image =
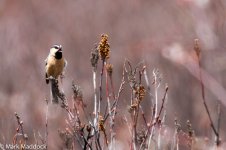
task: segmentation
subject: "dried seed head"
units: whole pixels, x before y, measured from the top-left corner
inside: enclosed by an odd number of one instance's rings
[[[178,122],[177,118],[176,117],[174,121],[175,123],[174,122],[177,133],[179,133],[181,130],[181,126]]]
[[[135,89],[135,94],[137,97],[140,103],[142,101],[146,93],[145,87],[142,85],[141,86],[137,86]]]
[[[108,42],[108,35],[106,34],[102,34],[101,36],[101,40],[98,46],[99,54],[102,60],[105,60],[109,58],[110,56],[110,46]]]
[[[193,132],[192,126],[189,120],[187,120],[187,124],[188,136],[191,137],[193,136],[194,130]]]
[[[198,57],[199,59],[201,50],[199,44],[199,39],[195,39],[194,42],[194,49],[196,53],[196,54]]]
[[[76,85],[73,80],[72,84],[73,96],[74,100],[82,101],[83,97],[82,91],[80,86]]]
[[[109,76],[112,76],[113,69],[113,65],[111,64],[106,64],[106,69],[108,73]]]
[[[103,116],[100,115],[99,118],[99,123],[98,124],[100,132],[101,131],[105,131],[104,125],[104,121]]]
[[[91,58],[90,59],[92,67],[96,70],[97,69],[98,59],[99,61],[98,47],[96,44],[95,47],[93,51],[92,53],[91,51]]]

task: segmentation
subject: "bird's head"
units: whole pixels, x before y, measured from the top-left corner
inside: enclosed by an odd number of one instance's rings
[[[62,57],[62,46],[60,45],[53,45],[51,49],[50,50],[50,55],[54,56],[56,59],[61,59]]]

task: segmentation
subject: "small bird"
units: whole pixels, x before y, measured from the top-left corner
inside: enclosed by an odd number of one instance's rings
[[[62,46],[60,45],[53,45],[50,50],[49,54],[46,60],[45,59],[46,65],[45,64],[46,78],[46,83],[48,84],[50,80],[51,85],[50,88],[51,88],[51,92],[52,102],[54,103],[58,103],[58,90],[59,92],[58,85],[58,78],[61,74],[62,76],[67,63],[63,56]]]

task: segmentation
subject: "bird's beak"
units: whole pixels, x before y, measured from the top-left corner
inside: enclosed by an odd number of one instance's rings
[[[59,45],[59,49],[58,52],[62,52],[62,47],[63,46]]]
[[[58,52],[62,52],[62,49],[59,49]]]

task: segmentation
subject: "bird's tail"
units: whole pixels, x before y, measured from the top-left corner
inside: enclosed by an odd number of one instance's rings
[[[51,99],[52,103],[58,104],[59,103],[58,94],[59,92],[58,87],[58,83],[56,79],[52,78],[51,80],[50,78],[50,89]]]

